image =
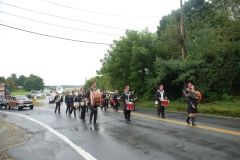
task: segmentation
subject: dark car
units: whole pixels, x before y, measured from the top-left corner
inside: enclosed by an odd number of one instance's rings
[[[18,110],[22,109],[26,107],[30,107],[28,108],[33,109],[34,105],[33,101],[31,100],[26,96],[14,96],[13,98],[12,96],[10,100],[7,100],[7,106],[9,110],[13,108]]]

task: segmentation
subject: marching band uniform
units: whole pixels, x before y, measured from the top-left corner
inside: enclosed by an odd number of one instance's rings
[[[65,96],[65,102],[67,107],[66,112],[67,115],[67,111],[70,115],[70,96],[68,90]]]
[[[85,107],[85,105],[81,107],[81,118],[84,122],[85,120],[86,107],[86,105]],[[79,95],[80,102],[83,102],[85,97],[87,96],[84,94],[84,89],[82,88],[80,88],[80,91],[82,91]],[[79,106],[79,108],[80,108],[80,107]]]
[[[114,105],[113,110],[119,111],[118,110],[118,108],[120,105],[118,98],[118,90],[115,90],[115,93],[113,95],[113,99],[115,103],[115,107]]]
[[[72,95],[70,97],[70,105],[71,107],[70,114],[71,116],[73,110],[74,111],[74,115],[76,118],[76,108],[74,106],[74,102],[78,101],[77,100],[77,98],[74,91],[72,91]]]
[[[129,91],[129,86],[125,86],[125,91],[123,93],[122,98],[124,102],[124,107],[125,119],[129,121],[131,121],[130,116],[131,118],[131,110],[127,110],[127,102],[129,102],[131,97],[131,93]]]
[[[63,101],[63,97],[58,93],[54,98],[54,101],[56,101],[56,99],[60,96],[61,96],[60,100],[57,102],[56,102],[55,113],[55,115],[58,108],[58,112],[60,115],[60,107]]]
[[[89,123],[92,124],[92,117],[94,117],[94,123],[93,121],[94,125],[94,126],[98,126],[97,122],[96,124],[97,116],[97,112],[98,106],[95,104],[91,104],[91,101],[90,92],[92,92],[96,91],[95,86],[96,88],[96,82],[92,82],[91,85],[91,86],[90,90],[86,93],[86,97],[88,98],[90,106],[90,111],[91,111],[90,115],[90,119]]]
[[[195,95],[194,91],[195,91],[193,86],[190,87],[190,92],[188,93],[186,98],[188,106],[188,117],[186,121],[189,125],[190,124],[189,120],[190,120],[191,117],[192,119],[192,126],[198,126],[195,123],[195,113],[198,113],[197,104],[198,97]]]
[[[104,110],[106,110],[107,100],[107,94],[105,89],[103,95],[102,93],[103,105],[101,107],[101,111],[104,106]]]
[[[159,89],[157,91],[155,95],[155,98],[158,102],[158,106],[157,111],[158,117],[159,117],[161,113],[161,118],[166,118],[164,113],[165,109],[164,105],[163,107],[161,102],[163,99],[167,99],[167,98],[163,89],[163,85],[159,85]]]

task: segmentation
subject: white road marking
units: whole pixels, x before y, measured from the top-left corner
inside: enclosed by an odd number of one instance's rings
[[[76,145],[66,137],[55,130],[51,127],[42,122],[39,121],[24,115],[18,114],[17,113],[5,112],[0,111],[1,112],[5,114],[5,113],[10,114],[12,114],[20,116],[30,120],[42,126],[47,129],[51,132],[56,135],[63,140],[68,144],[74,149],[82,156],[87,160],[96,160],[96,158],[94,157],[89,153],[84,150],[79,146]]]

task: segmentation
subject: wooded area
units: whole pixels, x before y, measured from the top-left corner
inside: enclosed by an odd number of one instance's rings
[[[160,20],[160,24],[157,28],[156,33],[151,33],[146,29],[142,31],[127,30],[124,36],[119,40],[114,41],[105,55],[101,60],[102,64],[102,68],[97,71],[98,75],[86,81],[85,88],[89,88],[90,81],[96,81],[98,88],[102,89],[107,88],[111,90],[118,89],[121,93],[125,85],[130,85],[130,89],[134,89],[138,97],[144,100],[153,100],[153,96],[159,83],[163,84],[169,98],[174,100],[182,97],[182,92],[181,90],[188,81],[191,81],[195,86],[203,95],[205,101],[218,100],[225,96],[240,96],[240,0],[190,0],[183,4],[183,13],[185,32],[185,39],[183,40],[180,33],[180,10],[174,10],[169,14],[165,16]],[[187,54],[185,60],[182,57],[181,45],[183,41],[186,47]]]

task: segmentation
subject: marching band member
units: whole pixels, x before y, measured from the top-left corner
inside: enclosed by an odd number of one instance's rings
[[[186,89],[185,88],[184,97],[186,98],[188,93],[189,93],[192,86],[192,83],[191,82],[188,82],[187,86],[188,85]]]
[[[133,111],[135,111],[135,102],[134,98],[135,98],[134,94],[134,90],[132,90],[131,93],[131,101],[134,102],[134,107]]]
[[[67,91],[65,97],[65,103],[67,107],[66,112],[67,115],[67,111],[70,115],[70,98],[69,91]]]
[[[80,94],[78,95],[80,99],[80,102],[86,102],[86,95],[84,93],[84,88],[80,88]],[[81,107],[81,120],[84,121],[85,121],[85,117],[86,109],[87,105],[86,107],[85,105]]]
[[[129,85],[125,86],[124,91],[122,97],[124,103],[124,107],[125,119],[129,121],[131,121],[130,116],[131,118],[131,110],[127,110],[127,102],[129,102],[131,97],[131,93],[129,91],[129,86],[127,86]]]
[[[163,89],[163,85],[161,85],[163,84],[159,85],[159,89],[157,91],[155,95],[155,98],[158,102],[158,106],[157,111],[158,117],[159,117],[161,113],[161,118],[166,118],[164,113],[165,109],[164,105],[163,107],[161,101],[165,99],[167,99],[167,98]]]
[[[63,97],[57,92],[56,91],[57,94],[54,98],[54,100],[56,104],[55,111],[55,115],[57,110],[58,108],[58,113],[61,114],[60,111],[60,107],[63,101]]]
[[[102,95],[103,105],[101,107],[101,111],[104,106],[104,110],[106,110],[107,100],[107,89],[105,90],[104,91]]]
[[[190,122],[189,121],[191,117],[192,119],[192,126],[198,126],[195,123],[195,115],[196,117],[195,113],[198,113],[197,104],[198,97],[195,94],[195,89],[193,85],[192,85],[189,87],[190,91],[187,95],[187,98],[186,98],[188,105],[188,117],[186,121],[190,126]]]
[[[98,109],[96,104],[91,104],[91,100],[92,101],[90,96],[90,92],[92,92],[96,91],[96,82],[91,82],[91,86],[90,90],[86,93],[86,97],[88,98],[90,106],[90,112],[91,110],[90,115],[90,119],[89,123],[92,124],[92,118],[94,115],[94,123],[93,121],[94,125],[94,126],[98,126],[97,122],[96,124],[97,116],[97,109]]]
[[[118,90],[113,91],[115,92],[113,96],[113,99],[115,103],[115,107],[114,105],[113,110],[119,111],[118,110],[118,108],[120,105],[118,98]]]
[[[77,98],[75,94],[75,91],[73,90],[71,95],[70,98],[70,105],[71,107],[70,114],[71,116],[73,110],[74,111],[74,115],[76,118],[76,108],[74,106],[74,102],[78,101],[77,100]]]

